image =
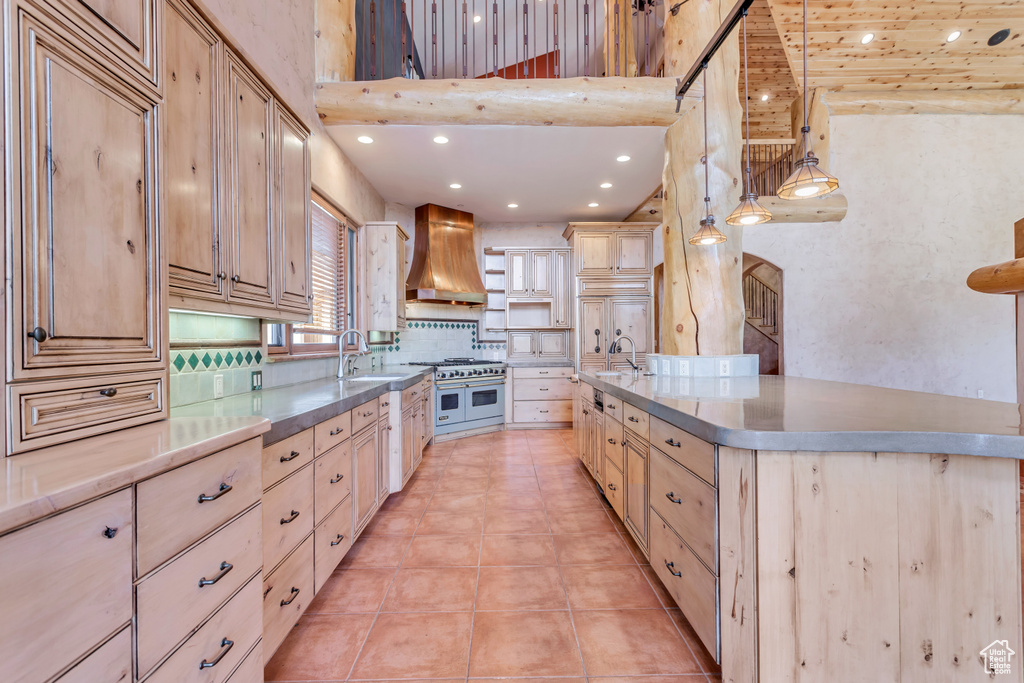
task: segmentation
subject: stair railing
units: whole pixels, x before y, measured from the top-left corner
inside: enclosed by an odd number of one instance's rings
[[[752,318],[760,321],[759,325],[764,328],[769,328],[772,334],[778,334],[778,294],[768,285],[752,274],[748,274],[743,281],[743,287],[746,315],[748,319]]]

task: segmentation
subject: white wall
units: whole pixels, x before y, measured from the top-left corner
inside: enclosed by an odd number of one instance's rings
[[[744,250],[773,262],[785,271],[785,374],[974,397],[1015,401],[1015,326],[1013,297],[978,294],[964,284],[972,269],[1013,258],[1013,223],[1024,216],[1024,196],[1019,191],[1024,141],[1024,116],[906,116],[836,116],[831,121],[831,167],[849,200],[849,215],[840,223],[800,225],[769,224],[744,230]]]
[[[277,92],[312,131],[311,148],[312,184],[359,223],[384,219],[384,200],[327,134],[317,115],[314,96],[315,74],[315,0],[198,0],[198,4],[214,18],[214,23],[269,80]]]

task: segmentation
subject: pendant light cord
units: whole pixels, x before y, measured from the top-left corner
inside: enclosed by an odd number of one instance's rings
[[[751,174],[750,147],[749,112],[749,77],[747,49],[748,44],[747,21],[747,10],[743,10],[743,35],[744,57],[744,91],[745,97],[744,108],[745,112],[746,160],[744,178],[744,182],[745,194],[749,193],[752,179]]]
[[[807,142],[809,130],[808,119],[808,104],[807,100],[808,86],[808,59],[807,52],[808,48],[807,27],[807,0],[803,0],[803,87],[803,96],[804,124],[802,130],[805,157],[810,154],[807,146]]]
[[[708,146],[707,104],[707,96],[706,77],[708,65],[705,61],[703,68],[703,108],[704,130],[704,155],[705,177],[705,205],[706,217],[711,216],[709,185],[709,169]]]

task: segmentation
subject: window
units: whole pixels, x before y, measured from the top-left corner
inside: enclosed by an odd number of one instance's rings
[[[357,299],[356,231],[340,212],[314,194],[312,205],[312,253],[311,257],[312,303],[310,321],[305,324],[272,325],[269,334],[269,349],[271,353],[294,355],[317,353],[337,353],[337,333],[355,326],[356,314],[354,303]]]

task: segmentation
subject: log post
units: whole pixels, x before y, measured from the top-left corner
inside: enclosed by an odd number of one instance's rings
[[[698,104],[668,129],[666,136],[666,158],[663,177],[664,201],[665,296],[662,314],[662,353],[677,355],[731,355],[743,352],[744,305],[742,291],[742,228],[727,225],[724,220],[738,203],[741,190],[741,107],[738,99],[739,37],[734,31],[712,60],[707,72],[708,136],[708,166],[710,174],[710,195],[717,228],[727,236],[727,243],[715,246],[693,246],[686,241],[697,231],[703,212],[704,184],[704,138],[702,105]],[[676,15],[666,12],[665,35],[666,75],[682,76],[718,28],[733,4],[725,0],[703,0],[683,4]]]
[[[356,32],[355,25],[355,0],[316,0],[315,65],[317,82],[330,82],[353,81],[355,77]]]

